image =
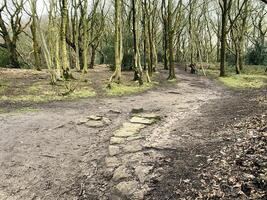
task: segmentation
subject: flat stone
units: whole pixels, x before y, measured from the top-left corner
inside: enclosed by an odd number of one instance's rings
[[[106,165],[109,169],[111,166],[111,168],[119,166],[121,164],[118,158],[114,157],[106,157],[105,160]]]
[[[105,126],[105,123],[101,121],[98,121],[90,120],[86,122],[85,125],[89,127],[95,128],[99,128]]]
[[[120,144],[124,142],[126,140],[124,138],[118,137],[111,137],[110,142],[110,144]]]
[[[144,136],[138,135],[133,135],[135,136],[131,136],[127,138],[127,141],[131,141],[138,140],[144,138]]]
[[[108,118],[104,117],[102,118],[102,122],[106,125],[110,124],[111,122],[112,121]]]
[[[143,183],[147,180],[147,176],[152,168],[154,167],[150,166],[137,166],[135,169],[135,173],[141,183]]]
[[[139,113],[141,114],[136,114],[135,116],[143,118],[151,119],[155,119],[159,120],[160,119],[160,115],[158,115],[154,113]]]
[[[148,160],[146,155],[141,151],[139,151],[132,153],[122,154],[120,158],[121,159],[123,163],[128,163],[128,165],[130,165],[134,167],[134,166],[138,166],[141,165],[142,161],[145,160],[145,161]]]
[[[123,166],[121,166],[117,168],[114,172],[112,180],[113,179],[115,181],[116,181],[127,178],[132,177],[130,176],[132,175],[127,172],[127,168]]]
[[[131,118],[130,121],[130,122],[135,123],[147,125],[150,125],[154,123],[155,121],[155,119],[150,119],[141,117],[137,117],[135,116]]]
[[[79,119],[76,123],[78,125],[80,125],[84,124],[89,121],[87,118],[83,118]]]
[[[109,152],[110,156],[113,156],[118,154],[122,152],[121,151],[119,147],[114,145],[109,145]]]
[[[138,134],[141,129],[145,127],[143,124],[140,124],[128,123],[127,122],[122,124],[124,125],[118,130],[114,133],[114,136],[121,137],[127,137],[132,136]]]
[[[133,108],[131,112],[132,113],[139,113],[144,112],[144,109],[142,108]]]
[[[111,113],[117,114],[121,114],[121,111],[118,110],[114,110],[112,109],[108,111]]]
[[[129,197],[131,195],[137,190],[138,186],[138,182],[136,181],[126,181],[128,182],[124,181],[126,182],[120,182],[120,183],[116,185],[116,188],[120,194],[126,197]]]
[[[123,148],[124,152],[131,153],[139,151],[143,150],[142,149],[142,147],[139,140],[135,140],[137,141],[133,141],[126,144]]]
[[[146,191],[144,190],[140,190],[136,192],[133,194],[133,199],[138,200],[144,200]]]
[[[145,198],[145,194],[146,194],[151,190],[148,185],[146,185],[146,184],[142,186],[142,189],[136,191],[132,196],[134,200],[144,200]]]
[[[102,118],[104,117],[95,115],[91,115],[87,117],[89,120],[99,121],[103,119]]]

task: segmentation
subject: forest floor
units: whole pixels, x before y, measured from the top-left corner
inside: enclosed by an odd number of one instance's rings
[[[266,140],[267,92],[266,88],[250,90],[229,90],[219,83],[201,76],[191,75],[178,68],[177,73],[178,82],[166,83],[161,87],[153,88],[145,92],[121,97],[110,97],[103,95],[71,101],[64,101],[30,104],[26,102],[0,103],[1,108],[7,107],[11,112],[0,114],[0,199],[16,200],[27,199],[42,199],[49,200],[60,199],[99,200],[154,199],[162,200],[173,199],[266,199],[266,175],[267,171],[266,146]],[[24,107],[29,106],[34,108],[35,112],[13,112],[14,108]],[[97,89],[100,76],[91,80],[95,90],[101,90],[104,95],[103,87]],[[167,72],[162,72],[156,81],[160,82],[167,77]]]

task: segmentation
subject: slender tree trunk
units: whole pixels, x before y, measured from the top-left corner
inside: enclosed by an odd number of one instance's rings
[[[132,4],[133,22],[133,31],[134,49],[134,64],[135,72],[137,76],[139,84],[139,85],[143,85],[143,76],[141,64],[139,46],[139,39],[140,41],[139,34],[139,23],[140,9],[139,0],[132,0]]]
[[[84,2],[83,8],[84,6],[83,11],[83,17],[82,21],[83,25],[83,52],[82,50],[83,58],[83,72],[86,73],[88,72],[88,53],[89,55],[88,48],[89,48],[88,45],[89,36],[88,33],[88,24],[87,13],[88,1],[86,0]]]
[[[162,10],[163,26],[163,41],[164,57],[164,69],[167,70],[169,69],[168,62],[168,21],[167,17],[168,13],[167,12],[166,1],[164,0],[162,0]]]
[[[61,58],[62,56],[62,62],[63,74],[65,78],[69,78],[70,73],[69,69],[70,71],[68,56],[66,40],[67,32],[68,14],[68,0],[62,0],[61,21],[61,47],[62,53]]]
[[[229,1],[225,0],[223,2],[222,16],[221,31],[221,43],[220,60],[220,77],[225,76],[225,68],[226,50],[226,46],[227,26],[227,20],[228,2]]]
[[[217,33],[217,41],[216,54],[216,58],[217,62],[220,62],[220,52],[221,38],[220,39],[221,31],[221,22],[218,16],[218,20],[217,24],[218,23],[217,25],[218,29],[216,35]]]
[[[95,68],[94,67],[96,54],[96,47],[93,45],[91,45],[91,59],[89,67],[91,69]]]
[[[110,79],[108,87],[111,87],[111,84],[114,80],[116,83],[120,83],[121,81],[121,70],[122,52],[122,34],[121,19],[122,5],[122,1],[120,0],[115,0],[115,45],[114,43],[115,49],[115,70],[113,74]]]
[[[173,58],[174,58],[173,51],[173,35],[174,31],[172,25],[172,16],[173,18],[172,9],[173,5],[172,4],[172,0],[168,0],[168,40],[169,56],[169,75],[168,79],[171,80],[176,78],[175,73]]]
[[[33,49],[34,58],[35,62],[35,67],[37,70],[41,70],[41,66],[40,52],[41,52],[37,37],[37,19],[36,6],[36,2],[35,0],[31,0],[31,4],[32,18],[32,23],[30,27],[32,35]]]

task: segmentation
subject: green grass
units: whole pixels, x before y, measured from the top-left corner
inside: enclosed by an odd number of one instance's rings
[[[0,108],[0,114],[5,113],[7,111],[4,109]]]
[[[15,110],[14,112],[19,113],[35,112],[41,111],[40,110],[40,109],[29,107],[23,107],[25,108],[20,108]]]
[[[173,83],[171,84],[176,83],[177,83],[177,79],[175,77],[174,79],[168,80],[166,81],[169,83]]]
[[[9,112],[14,113],[25,113],[32,112],[36,112],[40,111],[40,109],[31,107],[25,107],[21,108],[17,108],[11,111],[9,111],[6,109],[0,108],[0,114],[11,113]]]
[[[145,83],[141,86],[138,85],[138,83],[136,83],[133,85],[126,85],[113,83],[111,86],[111,89],[105,88],[107,96],[122,96],[132,94],[139,93],[143,92],[152,88],[158,83],[154,82],[151,82],[153,83]]]
[[[2,80],[0,80],[0,94],[4,92],[8,87],[8,81]]]
[[[227,86],[234,89],[243,89],[256,88],[260,88],[266,85],[267,80],[267,76],[263,75],[257,75],[245,74],[242,74],[238,75],[233,75],[226,77],[219,77],[219,80]]]
[[[235,66],[227,66],[226,68],[226,72],[227,76],[225,77],[219,77],[219,68],[218,63],[210,66],[213,66],[205,70],[207,76],[212,77],[217,79],[225,85],[230,88],[235,89],[243,89],[260,88],[266,86],[267,80],[267,75],[265,72],[266,66],[256,65],[245,65],[239,76],[235,72]],[[200,75],[202,75],[202,71],[200,71]]]
[[[0,101],[19,102],[33,102],[37,103],[54,101],[69,100],[71,100],[81,98],[91,97],[95,96],[95,92],[91,89],[87,88],[82,88],[78,90],[76,90],[68,95],[62,96],[64,95],[59,95],[55,92],[51,90],[49,91],[45,91],[38,95],[39,94],[26,93],[25,95],[7,96],[4,95],[0,97]],[[40,90],[36,90],[38,89],[32,87],[31,89],[30,87],[30,91],[38,92]]]

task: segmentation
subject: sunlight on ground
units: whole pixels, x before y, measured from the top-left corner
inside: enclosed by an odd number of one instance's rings
[[[254,88],[260,88],[266,85],[267,80],[267,76],[263,75],[250,75],[243,74],[239,75],[234,75],[227,77],[220,77],[219,80],[225,84],[227,86],[231,88],[239,89]]]
[[[219,70],[219,66],[217,65],[211,65],[213,66],[205,70],[206,74],[210,77],[216,78],[217,79],[225,85],[230,88],[235,89],[246,89],[255,88],[257,89],[263,87],[267,85],[267,74],[263,71],[265,71],[266,66],[258,65],[245,65],[240,75],[235,74],[235,70],[234,66],[230,66],[226,67],[226,72],[227,76],[225,77],[219,77],[220,72]],[[204,75],[203,74],[200,70],[200,75]]]
[[[25,94],[15,95],[4,95],[0,97],[1,102],[2,101],[17,102],[34,102],[36,103],[53,101],[70,100],[81,98],[92,97],[96,95],[96,94],[91,88],[85,87],[76,90],[68,95],[60,95],[62,90],[62,88],[58,89],[57,91],[50,89],[44,87],[44,86],[39,85],[37,86],[32,86],[28,88],[25,89],[26,93]]]
[[[143,86],[139,86],[138,83],[135,83],[135,85],[126,85],[113,83],[111,87],[111,89],[105,88],[106,92],[108,96],[121,96],[125,95],[138,93],[143,92],[152,88],[156,86],[159,83],[153,82],[151,83],[144,83],[144,85]]]

